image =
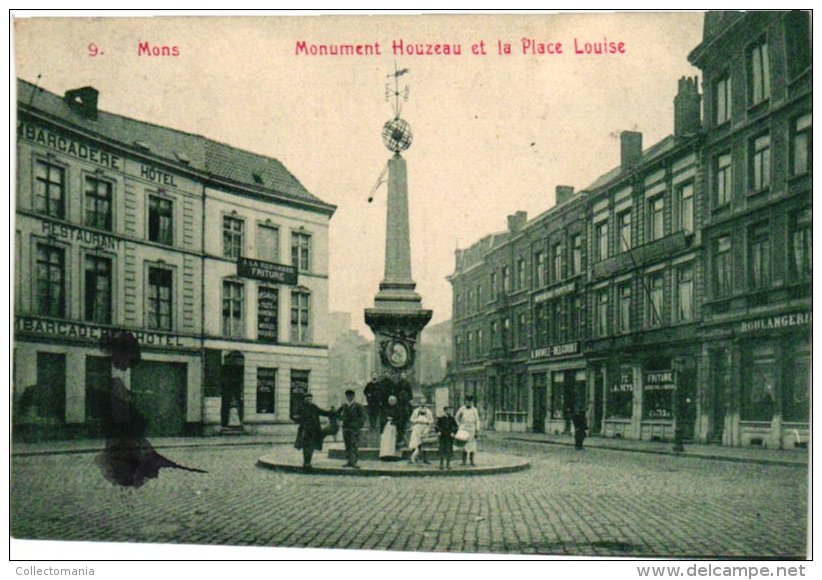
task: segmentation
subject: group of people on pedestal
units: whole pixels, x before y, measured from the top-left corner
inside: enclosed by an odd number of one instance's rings
[[[408,447],[412,452],[409,460],[411,464],[430,464],[425,455],[424,445],[438,442],[440,469],[449,469],[455,441],[463,445],[462,463],[475,466],[476,441],[480,428],[480,420],[473,397],[467,397],[463,406],[452,416],[450,407],[444,407],[442,416],[435,419],[424,400],[417,400],[416,408],[412,406],[413,391],[404,374],[396,381],[374,379],[366,385],[364,392],[367,402],[367,410],[355,400],[355,392],[349,389],[345,392],[346,402],[338,409],[323,410],[313,403],[313,398],[310,393],[305,395],[298,421],[299,425],[295,446],[303,451],[303,468],[310,471],[314,451],[321,450],[324,438],[337,432],[337,420],[341,421],[347,461],[344,467],[359,468],[359,439],[367,417],[371,431],[380,433],[379,458],[386,461],[401,459],[401,446],[405,439],[407,425],[411,425]],[[320,422],[320,415],[332,419],[329,427],[323,428]]]

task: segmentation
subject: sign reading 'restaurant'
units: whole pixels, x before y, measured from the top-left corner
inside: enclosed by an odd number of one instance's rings
[[[765,330],[770,330],[803,325],[810,325],[812,322],[812,312],[800,312],[770,317],[741,322],[740,327],[740,332],[744,333]]]
[[[297,285],[297,267],[241,257],[238,259],[238,275],[242,277],[255,279],[282,284],[293,285]]]
[[[76,241],[111,250],[117,250],[120,244],[120,240],[112,236],[80,228],[70,225],[47,221],[42,221],[42,233],[47,236],[54,237],[70,241]]]
[[[122,159],[117,155],[101,150],[96,147],[76,141],[58,133],[26,123],[22,122],[18,124],[18,136],[24,139],[74,157],[91,162],[116,170],[122,169]]]

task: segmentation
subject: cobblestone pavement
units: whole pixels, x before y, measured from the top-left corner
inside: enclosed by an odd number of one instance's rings
[[[209,470],[207,475],[168,469],[138,490],[117,489],[102,478],[91,454],[16,457],[12,458],[11,533],[16,538],[340,548],[418,551],[617,556],[721,557],[806,557],[807,475],[806,468],[722,462],[592,449],[579,452],[571,448],[514,441],[480,442],[492,450],[528,456],[533,468],[520,473],[468,478],[367,478],[277,473],[255,467],[256,459],[267,451],[266,446],[214,447],[163,450],[164,455],[182,464]]]

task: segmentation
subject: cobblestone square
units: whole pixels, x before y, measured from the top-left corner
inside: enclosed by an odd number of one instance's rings
[[[514,474],[452,478],[418,478],[331,476],[278,473],[255,467],[255,463],[271,446],[224,446],[162,450],[167,457],[182,464],[208,470],[207,475],[164,469],[158,478],[135,490],[116,488],[103,479],[91,453],[12,457],[11,531],[14,538],[98,541],[208,544],[415,551],[610,556],[802,558],[806,557],[807,502],[807,468],[732,462],[597,449],[579,452],[569,447],[541,445],[493,437],[482,442],[484,450],[526,456],[532,469]]]

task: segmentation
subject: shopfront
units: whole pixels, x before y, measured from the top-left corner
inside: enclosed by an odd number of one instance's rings
[[[576,341],[533,349],[529,363],[529,371],[531,378],[531,431],[555,434],[572,432],[572,415],[579,410],[587,412],[592,409],[586,364],[580,341]]]
[[[811,371],[811,348],[810,344],[812,313],[808,310],[770,316],[751,318],[711,330],[710,339],[705,341],[704,352],[708,360],[709,380],[704,396],[708,402],[703,415],[704,431],[707,440],[733,446],[759,446],[771,448],[788,449],[807,446],[809,438]]]

